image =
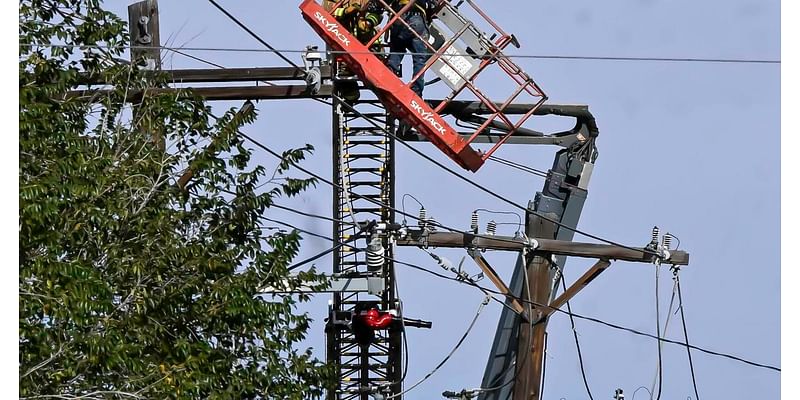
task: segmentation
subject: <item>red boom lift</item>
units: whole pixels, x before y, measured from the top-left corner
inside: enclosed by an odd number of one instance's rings
[[[392,26],[408,25],[402,16],[413,7],[414,0],[397,12],[384,0],[371,0],[382,6],[389,15],[389,20],[367,44],[361,42],[315,0],[304,0],[300,6],[303,17],[331,48],[333,53],[343,61],[353,73],[370,86],[392,115],[406,122],[462,167],[474,172],[514,133],[523,130],[522,126],[548,98],[533,80],[502,51],[512,44],[518,47],[517,39],[504,31],[470,0],[459,0],[455,6],[446,0],[440,0],[431,25],[432,40],[423,40],[432,54],[420,75],[431,69],[453,91],[443,101],[432,107],[412,91],[409,84],[402,81],[385,64],[382,58],[369,50]],[[476,130],[468,135],[460,135],[439,113],[459,95],[470,96],[492,112],[489,117],[482,120]],[[511,81],[511,94],[502,102],[493,102],[475,85],[477,76],[491,65],[496,65]],[[475,138],[489,129],[501,130],[503,134],[487,152],[476,151],[470,145]],[[534,98],[530,111],[513,119],[504,113],[505,108],[521,99],[523,95]],[[485,22],[486,28],[495,31],[489,36],[465,16],[461,8],[465,3],[470,6],[469,10]],[[492,75],[492,87],[498,87],[496,75]],[[345,1],[340,1],[331,9],[335,9]]]

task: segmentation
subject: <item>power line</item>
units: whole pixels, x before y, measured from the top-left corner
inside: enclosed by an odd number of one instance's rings
[[[395,260],[398,264],[407,266],[430,274],[445,279],[470,286],[476,286],[491,293],[515,299],[521,302],[543,308],[551,309],[556,312],[572,316],[606,326],[613,329],[625,331],[639,336],[643,336],[663,342],[693,349],[707,354],[730,359],[736,361],[753,366],[781,372],[781,368],[774,366],[752,361],[736,356],[711,350],[661,337],[655,335],[601,320],[596,318],[566,311],[558,308],[528,300],[509,294],[507,294],[471,283],[446,276],[416,265]]]
[[[656,264],[655,273],[655,300],[656,322],[656,330],[658,338],[661,338],[660,323],[659,291],[660,264]],[[658,390],[656,397],[656,400],[660,400],[662,391],[662,384],[663,380],[662,369],[662,343],[660,340],[657,344],[657,353],[658,357],[657,364]],[[666,323],[665,325],[665,335],[666,333]]]
[[[559,55],[545,54],[505,54],[504,57],[522,59],[560,60],[607,61],[636,62],[668,62],[701,63],[746,64],[781,64],[781,60],[771,59],[743,58],[713,58],[691,57],[640,57],[606,56]],[[97,45],[71,45],[55,43],[23,43],[19,46],[30,47],[53,47],[123,49],[157,49],[171,51],[197,51],[220,52],[257,53],[274,53],[292,65],[296,65],[282,54],[284,53],[305,53],[305,50],[287,49],[276,49],[262,41],[255,33],[245,26],[237,19],[225,11],[226,15],[260,42],[269,48],[267,49],[215,47],[199,47],[141,46],[119,45],[115,46]],[[327,55],[348,54],[364,54],[372,52],[361,52],[325,51]],[[430,55],[430,53],[421,53],[407,52],[401,54],[420,55]],[[454,55],[473,57],[475,54],[463,53]],[[385,52],[381,54],[387,55],[396,54],[391,52]],[[491,55],[485,58],[493,59]]]
[[[466,330],[459,340],[451,350],[430,372],[410,387],[396,394],[386,397],[389,399],[399,397],[411,391],[424,382],[437,372],[452,356],[461,346],[470,333],[485,307],[489,302],[492,296],[487,295],[482,301],[475,314],[471,322]]]
[[[306,230],[300,228],[296,226],[283,221],[278,220],[265,217],[261,216],[263,217],[258,217],[261,219],[286,226],[296,230],[302,233],[308,234],[308,235],[322,239],[330,239],[323,235],[319,234]]]
[[[347,225],[357,225],[353,223],[339,219],[338,219],[317,214],[308,213],[288,207],[274,203],[269,206],[284,210],[300,215],[315,218]]]
[[[685,341],[690,368],[694,392],[695,392],[695,399],[699,400],[699,396],[697,386],[695,374],[691,352],[691,348],[689,347],[689,343],[684,312],[679,275],[679,269],[674,267],[673,271],[678,293],[679,307],[682,323]]]
[[[417,149],[412,146],[375,122],[374,118],[363,114],[338,96],[334,94],[332,96],[338,99],[347,108],[369,122],[377,129],[390,136],[418,155],[454,176],[489,195],[506,203],[524,211],[532,213],[545,220],[568,230],[599,241],[619,247],[634,251],[641,251],[658,256],[659,254],[650,250],[644,249],[636,249],[580,230],[553,219],[541,213],[536,212],[514,202],[479,184],[461,175],[455,171]]]
[[[508,298],[514,299],[523,303],[538,307],[551,309],[557,312],[573,317],[593,322],[617,330],[625,331],[639,336],[643,336],[663,342],[699,351],[707,354],[730,359],[736,361],[753,366],[781,372],[781,368],[748,360],[740,357],[707,349],[690,344],[686,342],[681,342],[661,337],[591,317],[564,310],[513,295],[504,293],[488,288],[481,286],[475,282],[470,282],[447,276],[415,264],[402,261],[396,259],[386,258],[388,260],[434,276],[461,284],[474,287],[487,292]],[[333,238],[318,234],[313,234],[316,236],[338,244],[342,246],[345,244]],[[290,224],[282,223],[303,232],[310,233]],[[494,301],[503,302],[493,297]],[[271,221],[274,222],[283,223],[279,221]],[[679,291],[679,302],[680,300],[680,289]],[[365,250],[361,249],[356,248],[356,250]]]
[[[288,58],[284,56],[281,52],[272,47],[272,46],[251,30],[238,19],[231,14],[214,0],[210,0],[208,1],[235,23],[263,45],[269,49],[273,53],[288,63],[296,68],[300,69],[300,67]]]
[[[593,396],[589,387],[587,379],[580,345],[573,315],[572,314],[571,306],[569,300],[566,303],[572,329],[577,352],[582,377],[584,385],[590,400],[593,400]],[[567,290],[564,278],[560,279],[563,287],[565,294]]]
[[[680,345],[684,345],[688,348],[692,348],[705,353],[724,357],[755,366],[775,370],[780,372],[780,368],[750,361],[739,357],[700,348],[696,346],[685,344],[638,331],[634,329],[627,328],[593,318],[579,315],[542,304],[517,298],[517,300],[536,305],[538,307],[545,307],[553,309],[558,312],[567,313],[572,316],[602,324],[613,328],[627,331],[635,334],[652,338],[669,343]],[[457,173],[420,152],[409,145],[384,128],[376,124],[373,119],[356,110],[345,101],[334,95],[341,102],[353,112],[367,120],[377,128],[387,134],[399,141],[413,151],[454,175],[464,180],[494,196],[528,212],[527,208],[518,205],[463,177]],[[219,8],[232,19],[241,27],[272,51],[277,53],[286,61],[291,65],[298,67],[263,40],[219,6],[212,0],[208,0]],[[629,249],[633,248],[612,242],[567,226],[557,221],[552,220],[542,215],[539,216],[544,219],[583,235],[610,244]],[[306,170],[292,161],[293,165],[302,171],[317,177],[321,180],[335,187],[340,187],[340,186]],[[469,283],[453,278],[451,279],[463,284],[470,284],[487,291],[506,296],[515,297],[509,294],[508,295],[482,287],[475,283]],[[256,142],[239,131],[238,132],[271,154],[282,159],[283,158],[265,146]],[[780,61],[767,61],[770,63],[780,63]],[[493,299],[499,301],[492,296],[489,296]],[[721,60],[713,60],[717,62],[721,62]],[[361,228],[362,232],[367,228]],[[339,246],[345,245],[341,242]],[[678,61],[676,59],[668,61]],[[419,266],[420,269],[427,270]],[[396,212],[400,211],[395,209]]]

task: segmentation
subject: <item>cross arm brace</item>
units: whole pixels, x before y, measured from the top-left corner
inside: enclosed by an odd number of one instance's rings
[[[511,305],[518,314],[527,320],[525,309],[515,297],[514,297],[512,292],[495,271],[488,262],[481,254],[480,251],[474,250],[467,251],[469,254],[487,277],[491,280],[498,290],[511,300]]]
[[[611,265],[609,261],[604,259],[598,261],[558,297],[550,303],[549,307],[543,307],[539,309],[539,313],[534,320],[535,323],[547,318],[570,300],[588,285]]]

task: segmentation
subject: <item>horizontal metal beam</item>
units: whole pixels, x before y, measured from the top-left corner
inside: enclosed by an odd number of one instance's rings
[[[309,286],[302,286],[291,290],[288,286],[288,281],[284,279],[282,287],[266,287],[259,290],[263,294],[279,294],[302,293],[367,293],[380,296],[385,286],[385,279],[378,277],[360,277],[356,278],[333,278],[329,279],[330,285],[327,289],[319,290],[315,290]]]
[[[411,231],[407,237],[397,240],[397,245],[404,246],[428,247],[472,248],[513,251],[520,251],[524,248],[528,248],[535,252],[544,252],[559,255],[587,258],[651,263],[655,260],[652,251],[642,248],[626,247],[604,244],[586,243],[536,238],[531,238],[530,242],[519,238],[462,233],[440,232],[423,234],[419,231]],[[688,265],[689,259],[689,254],[683,251],[670,251],[670,258],[661,261],[668,264],[683,265]]]
[[[191,93],[210,101],[233,100],[257,100],[327,98],[332,96],[332,85],[322,85],[318,93],[312,93],[307,85],[277,85],[275,86],[254,86],[212,87],[180,88],[152,88],[145,91],[139,90],[130,91],[125,101],[133,102],[140,101],[144,95]],[[66,93],[65,98],[85,98],[90,100],[108,95],[112,92],[107,89],[98,89],[96,90],[75,90]]]
[[[270,81],[305,80],[305,70],[301,68],[287,67],[262,67],[260,68],[237,68],[215,69],[183,69],[163,71],[175,81],[187,83],[214,82],[233,82],[256,81]],[[331,74],[331,70],[330,66],[321,66],[320,71],[323,78],[329,78]]]
[[[259,67],[257,68],[230,68],[208,69],[184,69],[162,70],[157,72],[141,71],[145,74],[163,74],[169,77],[175,82],[190,83],[246,82],[251,81],[274,81],[305,80],[305,70],[301,68],[289,67]],[[81,82],[88,85],[101,85],[109,83],[102,76],[82,74]],[[320,66],[320,71],[323,79],[331,77],[331,66]]]

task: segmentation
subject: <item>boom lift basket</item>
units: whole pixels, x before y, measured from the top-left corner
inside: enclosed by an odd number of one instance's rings
[[[332,15],[333,11],[352,2],[364,7],[368,0],[343,0],[335,3],[327,2],[324,8],[315,0],[305,0],[300,6],[303,17],[331,48],[333,53],[355,74],[369,86],[392,114],[413,127],[463,168],[474,172],[515,132],[525,129],[521,127],[548,98],[531,77],[502,52],[510,45],[519,46],[515,37],[505,32],[471,0],[459,0],[455,6],[447,0],[434,0],[437,6],[429,11],[432,15],[429,38],[422,38],[412,30],[404,18],[415,6],[416,0],[412,0],[397,12],[388,4],[389,0],[371,0],[389,15],[388,23],[376,28],[376,32],[369,41],[362,42]],[[371,52],[390,29],[403,25],[423,41],[430,52],[430,57],[421,72],[405,83],[384,63],[383,54]],[[459,101],[466,100],[477,101],[490,112],[487,118],[470,118],[475,127],[475,131],[463,136],[439,115],[457,96]],[[432,70],[451,91],[445,99],[432,107],[411,90],[411,84],[428,70]],[[505,75],[510,85],[510,94],[501,102],[494,102],[475,85],[477,77],[493,64],[499,66],[500,76]],[[504,132],[487,152],[476,151],[469,145],[476,137],[492,129]],[[533,106],[523,115],[513,118],[503,113],[508,106],[523,99],[523,95]],[[489,36],[465,16],[465,10],[478,17],[491,32]],[[502,87],[494,74],[492,88]],[[465,3],[470,7],[462,11]]]

